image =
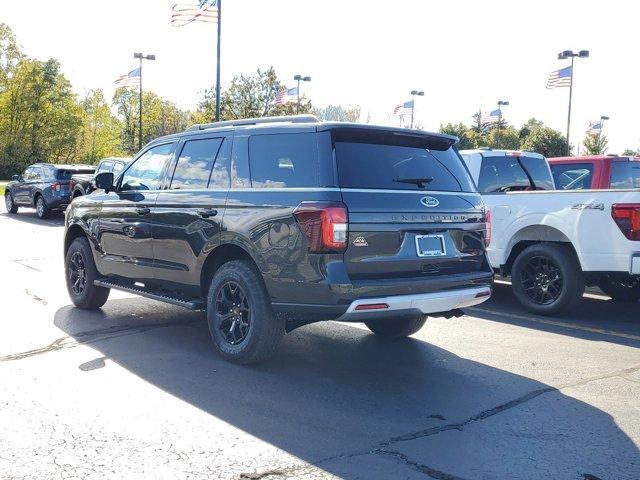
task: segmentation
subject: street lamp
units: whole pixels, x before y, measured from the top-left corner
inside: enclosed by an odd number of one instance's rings
[[[418,96],[424,96],[424,91],[413,90],[411,91],[412,99],[411,122],[411,127],[409,128],[413,129],[414,121],[415,101],[415,97]]]
[[[568,108],[567,131],[567,155],[570,155],[571,151],[570,142],[570,133],[571,111],[572,95],[574,72],[574,60],[576,57],[581,58],[589,58],[589,50],[581,50],[575,54],[572,50],[566,50],[558,53],[558,59],[563,60],[569,58],[571,59],[571,74],[570,79],[569,102]]]
[[[310,82],[312,77],[308,76],[303,76],[299,74],[296,74],[293,79],[297,81],[297,102],[296,113],[299,113],[300,105],[300,82],[302,81],[306,82]]]
[[[142,106],[143,102],[142,97],[142,66],[143,60],[148,60],[152,61],[156,59],[155,54],[148,54],[146,55],[141,52],[134,52],[134,59],[139,59],[140,64],[139,69],[139,130],[138,135],[139,151],[142,147]]]
[[[498,121],[497,130],[496,143],[498,143],[498,147],[499,149],[500,132],[502,124],[502,111],[501,107],[503,106],[507,106],[509,105],[509,101],[503,100],[499,100],[497,101],[498,109]]]
[[[607,121],[610,119],[609,116],[602,115],[600,118],[600,127],[598,135],[598,141],[600,142],[602,134],[605,121]]]

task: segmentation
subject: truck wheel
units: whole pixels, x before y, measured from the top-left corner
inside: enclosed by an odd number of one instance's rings
[[[36,214],[39,219],[43,219],[47,218],[50,212],[50,211],[46,204],[42,195],[37,195],[35,203],[36,209]]]
[[[599,288],[607,295],[611,297],[614,301],[623,302],[635,302],[640,300],[640,280],[631,278],[626,279],[620,278],[613,278],[607,275],[602,277],[599,283]]]
[[[16,205],[12,195],[10,191],[5,192],[5,203],[6,209],[9,214],[13,214],[17,213],[18,209],[18,206]]]
[[[79,237],[74,240],[68,250],[65,259],[66,284],[69,295],[74,305],[79,308],[91,310],[101,308],[106,302],[110,293],[110,289],[94,285],[94,280],[98,279],[99,275],[95,266],[91,249],[88,240],[84,237]]]
[[[568,247],[557,244],[535,244],[523,250],[514,261],[512,272],[512,281],[513,289],[516,299],[528,310],[534,313],[544,315],[555,315],[565,312],[576,305],[582,297],[585,287],[584,278],[579,264],[573,253]]]
[[[418,315],[416,316],[392,319],[387,319],[371,320],[364,323],[372,332],[378,336],[386,338],[399,338],[409,336],[419,331],[424,325],[428,317],[425,315]]]
[[[216,273],[209,288],[207,300],[207,317],[210,333],[216,348],[223,357],[236,363],[247,364],[263,361],[271,357],[275,352],[285,332],[284,319],[279,319],[273,314],[269,297],[260,274],[250,262],[243,260],[233,260],[222,265]]]

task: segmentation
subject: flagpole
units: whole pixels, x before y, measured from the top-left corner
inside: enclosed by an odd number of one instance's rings
[[[221,46],[221,28],[222,8],[221,4],[223,0],[218,0],[218,11],[217,34],[217,62],[216,85],[216,106],[215,121],[220,121],[220,115],[221,107],[220,103],[221,93],[221,75],[220,68]]]
[[[571,72],[570,83],[569,98],[568,111],[567,128],[567,132],[566,136],[567,140],[567,156],[571,156],[570,135],[571,111],[572,101],[572,97],[573,81],[575,73],[574,68],[574,56],[571,56]]]

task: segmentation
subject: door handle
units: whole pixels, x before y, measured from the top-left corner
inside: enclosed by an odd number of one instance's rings
[[[218,211],[214,209],[200,209],[196,211],[198,215],[204,218],[215,217],[218,213]]]
[[[136,213],[139,215],[144,215],[150,213],[150,208],[146,207],[136,207]]]

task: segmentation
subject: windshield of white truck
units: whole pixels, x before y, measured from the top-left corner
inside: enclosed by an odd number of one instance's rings
[[[482,161],[478,184],[478,190],[482,193],[492,193],[529,190],[551,190],[555,188],[551,172],[545,159],[540,157],[514,156],[485,156]]]

